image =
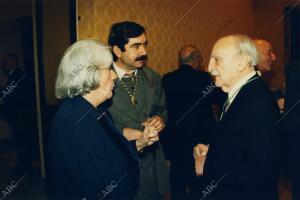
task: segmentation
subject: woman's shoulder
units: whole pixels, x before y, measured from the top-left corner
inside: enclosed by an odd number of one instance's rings
[[[55,120],[63,121],[65,122],[72,121],[73,116],[76,111],[76,106],[72,100],[70,99],[65,99],[60,105],[55,115]]]

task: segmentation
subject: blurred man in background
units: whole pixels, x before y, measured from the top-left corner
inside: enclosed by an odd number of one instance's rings
[[[2,113],[3,119],[8,123],[11,128],[16,148],[18,162],[16,168],[15,175],[23,175],[26,173],[32,174],[33,170],[33,163],[32,163],[34,155],[37,153],[38,149],[37,145],[36,124],[35,107],[36,103],[35,94],[35,87],[33,78],[28,74],[23,72],[18,66],[18,61],[16,55],[12,53],[8,53],[3,56],[1,64],[2,69],[4,73],[8,79],[4,89],[1,94],[4,102]]]
[[[197,141],[201,141],[202,143],[209,144],[214,140],[213,129],[216,123],[213,115],[212,108],[213,100],[217,99],[216,96],[217,92],[213,82],[207,73],[201,71],[203,58],[198,48],[193,45],[186,45],[180,49],[178,56],[180,68],[163,76],[163,84],[165,91],[168,110],[168,116],[169,122],[166,129],[164,146],[167,153],[167,159],[171,159],[171,189],[172,199],[181,199],[192,198],[193,189],[195,184],[204,184],[203,178],[198,178],[202,180],[196,181],[194,170],[194,161],[191,153]]]

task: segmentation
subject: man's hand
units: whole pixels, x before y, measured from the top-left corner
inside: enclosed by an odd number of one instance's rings
[[[195,161],[195,171],[197,176],[199,176],[203,175],[204,164],[206,159],[206,155],[207,155],[209,149],[209,145],[202,144],[198,144],[194,147],[194,151],[193,153]]]
[[[157,116],[152,117],[146,121],[141,124],[146,127],[147,126],[153,126],[157,132],[161,132],[165,126],[165,124],[163,120],[160,116],[156,115]]]
[[[197,176],[202,176],[203,174],[204,166],[206,158],[206,157],[199,156],[195,161],[195,171]]]
[[[283,98],[281,98],[277,100],[277,103],[280,110],[280,113],[283,113],[284,111],[284,107],[285,99]]]
[[[141,137],[143,133],[140,131],[136,129],[128,128],[124,128],[123,130],[123,134],[125,138],[129,141],[134,140],[136,140]]]
[[[141,136],[141,137],[136,140],[136,144],[138,151],[140,151],[144,148],[151,145],[159,140],[158,133],[154,127],[152,126],[146,126]]]
[[[209,145],[201,144],[197,144],[194,148],[193,154],[194,156],[195,161],[199,156],[206,157],[207,154],[209,149]]]

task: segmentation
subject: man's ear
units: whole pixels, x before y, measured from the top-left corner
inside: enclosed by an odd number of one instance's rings
[[[251,65],[251,60],[252,60],[250,56],[248,55],[242,55],[241,60],[240,58],[240,62],[238,66],[238,71],[242,72],[247,66]]]
[[[122,54],[121,55],[122,52],[120,48],[116,45],[114,45],[112,49],[115,55],[119,58],[120,58]]]

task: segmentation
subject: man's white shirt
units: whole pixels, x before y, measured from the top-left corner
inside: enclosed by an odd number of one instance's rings
[[[229,102],[228,108],[233,101],[239,92],[239,91],[241,88],[242,87],[246,84],[248,80],[256,74],[256,71],[254,71],[252,72],[243,78],[229,90],[228,95],[228,104]]]
[[[132,72],[135,76],[137,73],[137,69],[132,70],[128,72],[127,72],[121,68],[117,66],[118,65],[114,62],[113,61],[113,66],[117,74],[117,75],[120,80],[125,76],[127,75],[125,74],[132,74]]]

